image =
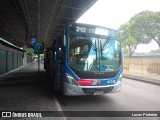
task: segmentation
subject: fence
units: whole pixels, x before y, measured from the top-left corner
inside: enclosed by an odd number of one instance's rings
[[[124,62],[124,66],[123,64],[124,70],[124,75],[127,76],[135,77],[139,78],[143,80],[144,79],[149,79],[160,80],[160,56],[141,56],[139,57],[130,57],[132,58],[125,57]]]

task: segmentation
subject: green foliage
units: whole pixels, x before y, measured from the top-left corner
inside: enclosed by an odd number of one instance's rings
[[[160,49],[156,49],[158,50],[154,50],[150,51],[150,54],[156,55],[160,55]]]
[[[131,35],[132,31],[131,27],[129,23],[128,23],[121,25],[121,26],[119,30],[120,32],[120,36],[122,40],[122,45],[124,49],[125,56],[132,56],[132,55],[135,50],[137,46],[138,40]]]
[[[131,29],[133,29],[132,36],[133,36],[140,40],[142,44],[144,43],[146,43],[144,44],[149,43],[153,40],[155,40],[159,46],[160,48],[160,29],[159,31],[160,27],[160,12],[145,11],[141,12],[137,14],[133,17],[130,19]]]
[[[32,55],[33,55],[34,51],[34,49],[32,48],[27,48],[27,54]]]
[[[160,12],[144,11],[137,14],[133,17],[130,20],[130,21],[122,25],[121,26],[119,30],[122,41],[123,46],[125,51],[123,52],[125,52],[127,56],[132,56],[132,55],[136,48],[138,44],[147,44],[151,42],[153,40],[155,40],[159,46],[160,49]]]

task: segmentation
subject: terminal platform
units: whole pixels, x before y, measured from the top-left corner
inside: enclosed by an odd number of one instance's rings
[[[0,76],[0,111],[61,111],[61,110],[58,103],[54,93],[52,92],[49,79],[46,77],[45,72],[43,69],[43,64],[40,63],[40,70],[38,73],[38,62],[33,62],[26,65],[8,73],[2,76]],[[56,119],[61,119],[57,117],[56,117]]]

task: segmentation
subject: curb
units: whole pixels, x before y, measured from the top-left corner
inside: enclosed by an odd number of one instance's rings
[[[152,84],[160,86],[160,81],[155,80],[151,79],[141,79],[137,77],[131,76],[129,76],[123,75],[124,78],[128,78],[129,79],[138,81]]]
[[[54,94],[53,99],[58,111],[62,111],[63,111],[58,101],[58,100]],[[64,114],[61,115],[64,117],[60,117],[60,120],[67,120]],[[62,113],[63,113],[64,112],[62,112]]]

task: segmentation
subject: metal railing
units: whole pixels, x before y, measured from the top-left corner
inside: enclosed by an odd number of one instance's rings
[[[160,56],[140,56],[138,57],[125,57],[124,60],[123,69],[124,67],[124,76],[138,77],[138,78],[143,80],[144,79],[151,79],[160,80]]]

